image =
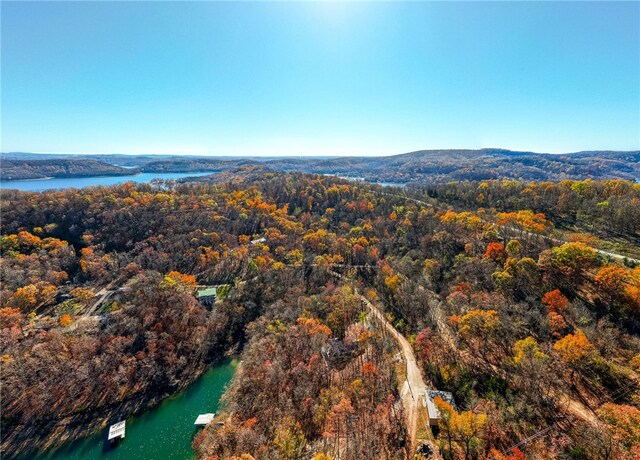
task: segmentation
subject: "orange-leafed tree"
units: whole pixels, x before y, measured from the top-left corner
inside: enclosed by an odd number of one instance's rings
[[[558,313],[554,311],[550,311],[547,315],[551,332],[553,336],[557,338],[561,337],[566,330],[567,330],[568,326],[563,316]]]
[[[484,259],[491,259],[497,262],[502,262],[506,259],[507,253],[505,250],[503,243],[492,242],[488,244],[484,255]]]
[[[401,280],[399,276],[400,275],[394,274],[389,276],[385,277],[385,284],[389,290],[393,293],[396,293],[399,287]]]
[[[604,293],[611,298],[617,298],[620,294],[624,292],[624,287],[627,282],[628,276],[627,271],[625,268],[615,265],[607,265],[600,268],[595,278],[595,282],[598,287],[603,290]]]
[[[452,406],[441,398],[437,396],[434,401],[436,407],[440,413],[440,417],[438,421],[438,426],[441,432],[446,436],[450,455],[453,455],[453,447],[455,424],[454,418],[456,414]]]
[[[82,305],[87,305],[90,301],[95,295],[94,290],[78,287],[71,290],[69,294]]]
[[[602,297],[614,308],[626,313],[632,313],[636,311],[640,308],[640,267],[633,270],[628,269],[614,265],[609,265],[601,268],[598,272],[595,278],[595,282],[602,293]]]
[[[627,297],[631,303],[636,309],[640,309],[640,266],[638,266],[629,273],[628,282],[625,289]]]
[[[314,454],[313,460],[332,460],[332,458],[330,455],[323,453],[319,453],[315,455]]]
[[[59,319],[59,324],[63,327],[67,327],[71,325],[72,323],[72,319],[71,315],[67,314],[63,314]]]
[[[552,291],[545,293],[542,299],[543,304],[546,306],[549,312],[562,313],[565,311],[570,301],[563,295],[559,289],[557,289]]]
[[[525,454],[518,448],[516,447],[511,449],[511,453],[506,455],[494,448],[491,449],[488,456],[488,460],[527,460]]]
[[[595,351],[594,347],[584,333],[577,329],[574,334],[569,334],[555,343],[553,348],[558,354],[561,359],[570,366],[574,368],[584,364],[594,355]]]
[[[39,247],[43,243],[41,238],[26,231],[20,231],[17,236],[18,237],[18,241],[21,247],[30,249],[34,249]]]
[[[517,228],[524,232],[537,233],[543,233],[553,227],[553,223],[547,220],[545,215],[542,213],[535,213],[530,210],[522,210],[515,212],[501,213],[497,213],[498,225],[501,226]]]
[[[197,284],[195,276],[181,273],[176,271],[172,271],[165,275],[162,281],[160,286],[163,288],[170,288],[187,291],[195,288]]]
[[[630,447],[632,445],[640,442],[640,410],[635,407],[627,405],[619,405],[612,403],[606,403],[597,411],[598,415],[607,422],[609,426],[615,428],[617,437],[626,445]]]
[[[29,284],[29,285],[18,288],[9,300],[9,305],[24,311],[30,310],[36,306],[38,301],[37,297],[38,293],[38,289],[34,284]]]

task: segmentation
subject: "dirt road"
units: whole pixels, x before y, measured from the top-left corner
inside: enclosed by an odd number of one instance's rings
[[[380,324],[384,327],[388,334],[392,336],[401,350],[406,364],[407,379],[401,390],[401,396],[407,419],[407,426],[411,447],[411,452],[414,452],[416,448],[416,436],[418,428],[420,407],[423,403],[423,396],[426,392],[427,386],[424,381],[414,355],[412,346],[404,336],[397,331],[391,323],[389,323],[381,311],[370,302],[364,296],[360,295],[363,303]]]
[[[410,452],[415,452],[417,447],[417,437],[418,425],[420,417],[420,407],[423,403],[423,398],[427,390],[427,386],[423,379],[414,354],[412,346],[406,338],[400,333],[395,328],[386,318],[383,313],[355,288],[355,293],[359,296],[363,304],[389,335],[391,335],[399,347],[406,363],[406,380],[401,389],[400,394],[406,414],[406,422],[410,443]],[[333,271],[329,271],[330,274],[342,280],[348,280],[345,276]]]

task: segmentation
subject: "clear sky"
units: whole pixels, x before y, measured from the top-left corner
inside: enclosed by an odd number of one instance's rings
[[[323,3],[119,2],[1,2],[1,57],[2,151],[81,153],[170,153],[227,155],[382,155],[422,149],[498,147],[547,152],[564,152],[591,149],[640,149],[640,2],[587,2]]]

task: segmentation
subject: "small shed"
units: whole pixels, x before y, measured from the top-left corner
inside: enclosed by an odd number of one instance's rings
[[[125,429],[126,421],[122,421],[115,424],[111,425],[109,429],[108,440],[113,441],[119,439],[125,439]]]
[[[260,237],[262,238],[255,239],[250,241],[250,244],[253,245],[260,243],[263,243],[267,241],[268,240],[264,237]]]
[[[197,418],[194,424],[194,425],[198,426],[202,426],[206,425],[212,421],[216,414],[212,413],[206,413],[204,414],[199,414]]]
[[[456,412],[458,410],[452,393],[444,391],[434,390],[427,390],[425,394],[425,404],[429,417],[429,421],[430,425],[437,425],[441,415],[435,404],[435,399],[440,398],[444,401],[451,405]]]
[[[217,295],[217,287],[204,287],[206,288],[199,289],[196,294],[197,299],[205,306],[210,307],[215,303]]]

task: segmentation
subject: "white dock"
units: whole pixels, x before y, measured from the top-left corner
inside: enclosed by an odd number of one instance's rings
[[[215,414],[213,413],[205,413],[207,414],[202,414],[198,415],[198,416],[194,424],[194,425],[201,426],[205,425],[212,421],[212,420],[215,416]]]
[[[126,421],[122,421],[115,424],[111,425],[109,430],[108,439],[110,441],[119,438],[125,439],[125,429]]]

